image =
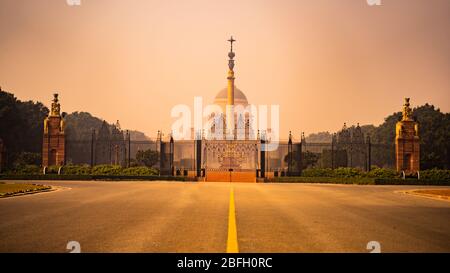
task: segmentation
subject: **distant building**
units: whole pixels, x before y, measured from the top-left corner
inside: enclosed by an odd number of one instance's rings
[[[419,124],[413,119],[412,115],[412,111],[410,105],[409,98],[405,98],[405,102],[403,108],[402,114],[402,118],[396,125],[396,134],[395,143],[396,147],[395,151],[396,155],[396,161],[397,171],[401,172],[403,171],[407,174],[413,174],[417,173],[420,169],[420,159]]]
[[[54,94],[54,98],[51,106],[51,110],[49,115],[45,118],[44,123],[43,149],[42,156],[42,166],[51,166],[58,165],[60,166],[65,164],[65,123],[64,118],[61,114],[60,109],[60,104],[58,98],[58,94]]]

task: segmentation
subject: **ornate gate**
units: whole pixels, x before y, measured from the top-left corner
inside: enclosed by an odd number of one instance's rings
[[[205,172],[205,181],[224,182],[256,182],[256,171],[259,165],[258,151],[259,149],[258,142],[249,140],[208,140],[204,142],[202,156],[203,161],[202,165]]]

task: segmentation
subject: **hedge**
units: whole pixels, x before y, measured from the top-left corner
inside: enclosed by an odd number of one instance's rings
[[[143,176],[135,175],[68,175],[64,174],[60,175],[55,174],[39,175],[31,175],[9,174],[0,175],[0,179],[7,180],[79,180],[83,181],[96,180],[118,181],[123,180],[153,181],[196,181],[195,178],[186,177],[164,176],[157,176],[153,175],[151,176],[141,175]]]
[[[270,183],[314,183],[337,184],[347,184],[370,185],[431,185],[446,186],[450,186],[450,180],[419,179],[413,179],[409,178],[404,180],[405,179],[393,178],[382,178],[360,177],[350,177],[346,178],[342,177],[280,177],[276,178],[273,178],[265,180]]]
[[[92,168],[88,165],[66,165],[61,167],[61,174],[68,175],[130,175],[147,176],[151,176],[158,175],[158,170],[153,168],[144,167],[144,166],[125,168],[118,165],[97,165]],[[34,165],[26,165],[15,169],[10,170],[5,174],[14,175],[40,175],[44,173],[41,167]],[[46,169],[46,174],[57,174],[61,166],[51,166]]]
[[[331,168],[326,169],[314,168],[303,170],[301,177],[316,177],[347,178],[369,178],[392,179],[400,179],[403,177],[396,170],[374,167],[373,166],[369,172],[365,172],[359,169],[355,168],[342,168],[330,169]],[[430,180],[445,181],[450,181],[450,170],[431,169],[429,170],[424,170],[420,171],[420,179]]]
[[[327,168],[321,169],[323,168],[312,168],[303,170],[302,175],[304,177],[339,177],[343,178],[360,177],[383,178],[400,178],[400,174],[393,170],[374,167],[369,172],[365,172],[357,168],[340,167],[335,169]]]
[[[425,170],[420,172],[420,178],[423,179],[427,179],[446,180],[450,180],[450,170],[431,169],[429,170]]]
[[[62,169],[63,174],[68,175],[86,175],[91,174],[91,167],[88,165],[66,165],[68,166],[64,166]]]

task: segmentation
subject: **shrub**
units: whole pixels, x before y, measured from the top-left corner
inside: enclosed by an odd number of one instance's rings
[[[361,177],[362,173],[362,172],[360,169],[344,167],[341,167],[334,170],[334,177],[346,177],[344,178],[353,177]]]
[[[62,173],[66,175],[87,175],[91,174],[91,167],[88,165],[66,165],[68,166],[64,166],[62,170]]]
[[[400,176],[398,172],[394,170],[390,169],[386,169],[377,167],[372,167],[370,171],[371,172],[366,173],[365,176],[373,178],[399,178]]]
[[[39,166],[35,165],[26,165],[18,167],[17,167],[8,173],[17,174],[26,174],[28,175],[41,174],[41,169]]]
[[[93,175],[121,175],[122,167],[118,165],[99,165],[93,167],[92,172]]]
[[[331,169],[311,168],[310,169],[306,169],[302,171],[302,176],[309,177],[333,177],[334,175],[333,170]]]
[[[345,168],[341,167],[341,168],[334,169],[326,168],[325,169],[317,168],[306,169],[302,171],[302,176],[307,177],[345,177],[343,178],[350,177],[358,177],[362,176],[362,171],[358,169],[354,168]]]
[[[399,174],[394,170],[375,167],[373,167],[371,171],[367,173],[357,168],[341,167],[333,170],[328,168],[326,169],[315,168],[307,169],[302,172],[302,177],[326,177],[349,178],[355,177],[381,178],[400,178]]]
[[[431,169],[429,170],[420,171],[420,179],[438,180],[441,181],[450,181],[450,170]]]
[[[125,175],[138,175],[142,176],[149,175],[157,175],[159,171],[153,168],[145,167],[131,167],[129,168],[125,168],[122,170],[122,174]]]

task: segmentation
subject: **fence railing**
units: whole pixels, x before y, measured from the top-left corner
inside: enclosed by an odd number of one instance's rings
[[[395,149],[394,145],[367,143],[308,143],[304,142],[292,143],[286,141],[279,143],[278,150],[266,152],[263,158],[265,164],[261,164],[261,154],[259,141],[254,141],[258,144],[249,156],[253,157],[250,164],[244,169],[260,169],[263,165],[266,171],[274,171],[290,173],[297,173],[306,168],[330,168],[349,167],[369,170],[371,166],[375,166],[395,169]],[[66,144],[66,164],[87,164],[91,165],[110,164],[129,166],[135,162],[138,151],[152,150],[158,152],[159,156],[158,164],[153,166],[160,169],[185,170],[191,170],[213,168],[213,165],[207,163],[216,160],[211,152],[205,153],[205,146],[213,144],[214,140],[204,141],[199,149],[196,144],[195,140],[189,141],[167,141],[161,140],[157,141],[124,139],[120,140],[104,140],[96,139],[74,140],[67,139]],[[198,161],[199,154],[203,159]]]

